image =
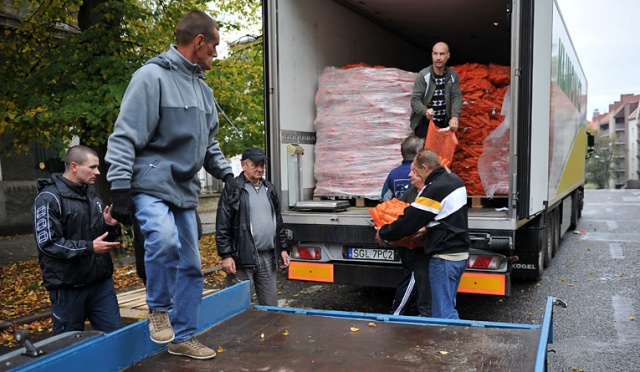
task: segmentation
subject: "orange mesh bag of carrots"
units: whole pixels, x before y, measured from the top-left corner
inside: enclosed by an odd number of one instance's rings
[[[433,150],[439,157],[441,161],[441,164],[450,167],[454,156],[458,140],[454,132],[448,128],[440,128],[436,126],[432,120],[430,120],[424,147]]]
[[[396,198],[391,199],[391,200],[380,203],[374,208],[369,208],[369,213],[373,219],[375,227],[380,227],[393,222],[404,213],[405,208],[411,205]],[[425,245],[423,241],[414,240],[414,236],[407,236],[397,241],[391,242],[393,245],[406,247],[411,249]]]
[[[505,191],[503,179],[508,173],[508,149],[505,154],[504,146],[500,146],[499,154],[494,155],[496,143],[485,140],[505,119],[502,109],[504,98],[510,83],[511,67],[492,64],[467,63],[462,65],[452,67],[460,76],[461,90],[463,94],[463,105],[459,120],[460,124],[456,135],[459,141],[451,168],[463,181],[467,189],[468,195],[492,196],[501,194]],[[481,156],[487,151],[493,155],[486,158],[491,171],[479,167]]]

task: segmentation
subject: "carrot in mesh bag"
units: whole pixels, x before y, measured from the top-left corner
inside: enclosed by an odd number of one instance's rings
[[[375,207],[368,210],[374,222],[374,227],[382,227],[382,226],[393,222],[404,213],[405,208],[411,205],[396,198],[391,199],[391,200],[380,203]],[[410,249],[423,246],[425,242],[414,238],[414,236],[408,236],[396,241],[391,242],[393,245],[406,247]]]
[[[430,120],[429,127],[424,147],[433,150],[438,155],[441,160],[441,164],[450,168],[458,142],[458,140],[454,132],[448,128],[440,128],[436,126],[432,120]]]

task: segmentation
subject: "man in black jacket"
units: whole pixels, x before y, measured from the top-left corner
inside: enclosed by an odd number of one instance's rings
[[[222,260],[222,266],[227,275],[227,286],[238,280],[249,280],[255,289],[259,305],[277,306],[276,276],[278,266],[285,269],[289,264],[289,252],[277,193],[273,184],[263,179],[266,156],[262,150],[257,148],[248,148],[242,155],[241,162],[243,171],[236,179],[242,186],[239,198],[235,197],[225,187],[219,201],[216,219],[216,240],[218,252]]]
[[[64,159],[65,171],[62,175],[54,174],[50,180],[38,180],[39,193],[36,197],[33,208],[34,220],[34,234],[39,254],[39,261],[43,276],[44,286],[49,292],[52,308],[53,330],[54,334],[84,330],[84,322],[88,318],[94,330],[110,332],[120,328],[122,324],[112,277],[113,267],[110,251],[120,244],[117,240],[121,234],[119,223],[110,215],[110,206],[105,206],[97,195],[93,184],[100,173],[98,169],[99,161],[97,153],[86,146],[74,146],[69,149]]]
[[[425,180],[425,185],[413,203],[404,210],[404,214],[392,223],[383,226],[376,232],[376,239],[380,245],[385,245],[387,241],[394,241],[414,234],[424,226],[426,227],[424,252],[429,259],[428,268],[431,291],[431,316],[436,318],[459,319],[456,308],[456,293],[469,256],[470,241],[468,233],[467,192],[463,182],[459,177],[440,166],[440,161],[436,153],[429,149],[422,149],[418,153],[412,165],[412,172],[416,172],[420,178]],[[427,270],[421,267],[427,260],[417,260],[414,271]]]

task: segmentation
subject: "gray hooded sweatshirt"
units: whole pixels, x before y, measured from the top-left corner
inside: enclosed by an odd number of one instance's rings
[[[231,168],[214,137],[219,129],[218,113],[215,107],[213,92],[206,82],[201,68],[189,61],[177,51],[174,44],[169,50],[150,60],[134,74],[124,95],[120,111],[113,132],[108,141],[108,148],[105,159],[110,165],[107,177],[113,191],[130,189],[133,194],[140,193],[149,194],[181,208],[196,208],[198,204],[198,195],[201,187],[198,172],[203,167],[216,178],[221,179],[232,172]]]

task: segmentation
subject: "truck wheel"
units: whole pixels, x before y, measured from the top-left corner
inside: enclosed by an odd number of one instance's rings
[[[577,206],[578,204],[577,214],[577,218],[580,219],[581,218],[581,214],[584,206],[584,188],[581,187],[576,191],[578,196],[578,201]]]
[[[574,191],[571,195],[571,216],[570,221],[569,230],[574,230],[577,228],[578,212],[579,209],[578,204],[578,191]]]

